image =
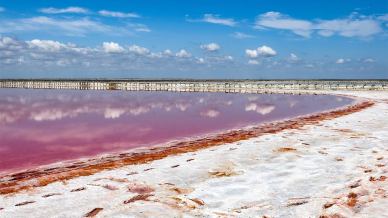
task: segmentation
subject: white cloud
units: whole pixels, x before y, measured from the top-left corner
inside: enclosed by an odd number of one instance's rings
[[[278,12],[268,12],[259,16],[256,20],[255,24],[255,28],[259,29],[263,29],[267,28],[292,31],[294,34],[299,35],[306,38],[310,37],[313,32],[317,32],[320,36],[329,37],[334,35],[338,35],[346,37],[368,37],[382,32],[382,28],[380,27],[380,23],[377,18],[370,16],[366,16],[352,15],[348,17],[343,19],[323,20],[318,20],[312,21],[292,18],[286,15],[282,14]]]
[[[232,34],[232,37],[239,39],[243,39],[254,38],[254,36],[240,32],[236,32]]]
[[[305,37],[309,37],[310,36],[313,25],[311,22],[303,20],[294,19],[284,15],[278,12],[268,12],[259,16],[255,23],[255,28],[269,28],[278,29],[289,30],[293,32],[298,35]]]
[[[121,47],[118,43],[112,42],[103,42],[103,43],[102,47],[105,52],[108,53],[120,53],[125,51],[123,47]]]
[[[300,59],[296,54],[292,53],[291,53],[288,59],[290,63],[291,62],[294,63],[299,61]]]
[[[171,50],[169,49],[167,49],[163,51],[163,54],[166,56],[173,56],[173,54]]]
[[[375,59],[371,58],[367,58],[362,61],[365,63],[374,63],[377,61]]]
[[[132,34],[127,27],[111,26],[102,23],[98,21],[91,20],[90,18],[69,18],[71,17],[63,18],[52,18],[44,16],[37,16],[39,17],[34,17],[22,19],[0,20],[0,33],[33,32],[45,33],[50,34],[58,34],[72,36],[85,36],[90,33],[100,33],[114,35],[127,35],[127,36]]]
[[[141,16],[135,13],[128,13],[112,11],[105,10],[101,10],[97,12],[102,16],[110,17],[125,18],[138,18]]]
[[[290,59],[295,61],[299,59],[300,58],[296,57],[298,56],[293,53],[290,54]]]
[[[205,63],[205,59],[203,58],[196,58],[197,62],[197,63],[201,64]]]
[[[72,43],[64,43],[56,41],[50,40],[33,39],[33,40],[23,42],[14,40],[13,44],[15,49],[19,52],[18,61],[24,62],[26,58],[30,57],[35,60],[49,60],[54,62],[58,65],[64,66],[64,65],[73,63],[76,56],[89,55],[97,49],[93,49],[85,47],[79,47]]]
[[[114,42],[103,42],[98,46],[92,48],[79,46],[71,43],[66,43],[50,40],[35,39],[30,41],[21,41],[11,37],[4,37],[0,36],[0,65],[4,71],[15,69],[25,72],[26,70],[44,73],[49,71],[62,72],[72,70],[75,72],[93,72],[100,71],[103,73],[112,72],[116,73],[121,72],[137,72],[141,70],[144,72],[153,72],[162,70],[169,71],[177,70],[185,72],[190,70],[216,68],[216,67],[223,68],[233,61],[232,56],[214,54],[206,57],[195,57],[186,50],[182,49],[175,53],[168,49],[157,52],[152,51],[146,48],[135,45],[127,47]],[[115,55],[107,55],[107,53],[115,53]]]
[[[221,47],[216,43],[211,43],[207,44],[204,44],[200,46],[201,49],[211,52],[218,51]]]
[[[27,41],[28,46],[31,48],[37,48],[45,51],[52,52],[58,52],[62,49],[66,48],[68,46],[64,44],[57,41],[48,40],[44,40],[34,39],[35,40]]]
[[[257,58],[258,57],[258,53],[257,50],[246,49],[245,51],[246,55],[250,58]]]
[[[131,27],[135,30],[133,31],[140,32],[151,32],[151,29],[146,25],[138,23],[130,23],[126,24],[130,27]]]
[[[211,55],[213,56],[208,56],[204,58],[200,57],[201,58],[197,57],[193,60],[196,60],[196,63],[202,64],[206,63],[210,64],[208,66],[212,65],[213,64],[223,64],[232,62],[234,59],[233,57],[229,55],[223,56],[219,56]]]
[[[14,39],[10,37],[1,37],[0,35],[0,50],[18,50],[22,47],[22,43],[21,42]]]
[[[183,49],[180,50],[180,51],[176,53],[176,57],[183,58],[190,58],[192,55],[190,53]]]
[[[136,45],[133,45],[129,47],[129,51],[138,55],[146,55],[150,53],[149,49],[147,49],[147,48]]]
[[[84,8],[78,7],[74,7],[60,8],[56,8],[51,7],[47,8],[43,8],[39,10],[40,12],[48,14],[54,14],[69,13],[73,13],[84,14],[88,13],[88,10]]]
[[[77,20],[63,20],[55,19],[43,16],[39,17],[35,17],[26,19],[24,19],[25,23],[35,24],[36,25],[45,25],[59,28],[70,31],[74,31],[75,33],[80,32],[84,32],[87,30],[91,30],[93,29],[97,31],[102,31],[107,30],[107,28],[100,24],[85,18]]]
[[[258,53],[260,56],[267,57],[271,57],[276,55],[278,53],[270,47],[264,45],[262,46],[257,48]]]
[[[329,37],[335,34],[333,33],[335,32],[328,30],[320,30],[319,29],[318,34],[325,37]]]
[[[370,18],[357,19],[347,18],[345,19],[341,19],[322,21],[316,24],[315,29],[320,30],[318,33],[319,34],[326,37],[331,36],[335,34],[346,37],[366,37],[374,35],[381,32],[382,30],[380,26],[380,23]]]
[[[151,52],[149,55],[150,58],[162,58],[163,57],[163,53],[159,52],[154,53],[156,52]]]
[[[248,60],[248,64],[253,65],[258,65],[261,63],[257,60]]]
[[[144,26],[142,27],[138,27],[134,29],[136,32],[151,32],[151,29],[147,28],[149,27]]]
[[[232,56],[228,55],[229,56],[225,56],[224,59],[225,60],[233,61],[234,59]]]
[[[246,49],[245,51],[246,55],[250,58],[267,57],[272,57],[277,55],[277,52],[270,47],[264,45],[260,47],[257,47],[259,48],[253,50],[249,49]]]
[[[21,28],[41,29],[44,28],[61,29],[71,34],[78,35],[83,35],[87,32],[92,31],[96,31],[96,32],[100,31],[102,32],[110,30],[108,27],[99,23],[90,20],[86,18],[74,20],[69,20],[55,19],[42,16],[40,17],[35,17],[22,20],[24,27],[22,24]]]
[[[203,22],[215,24],[228,26],[233,27],[237,25],[237,23],[234,19],[230,18],[222,18],[218,15],[210,14],[204,14],[203,18],[201,19],[196,20],[192,20],[188,19],[188,21],[193,22]]]
[[[343,64],[351,61],[351,59],[347,58],[348,59],[340,58],[336,60],[336,64]]]
[[[342,58],[338,59],[337,59],[336,63],[338,64],[342,64],[345,63],[345,60]]]

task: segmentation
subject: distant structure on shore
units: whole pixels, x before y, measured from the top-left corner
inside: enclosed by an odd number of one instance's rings
[[[7,79],[2,79],[0,82],[0,88],[15,88],[48,89],[67,89],[90,90],[117,90],[140,91],[167,91],[190,92],[241,92],[252,93],[277,91],[308,90],[388,90],[388,80],[161,80],[119,79],[120,80],[97,79]]]

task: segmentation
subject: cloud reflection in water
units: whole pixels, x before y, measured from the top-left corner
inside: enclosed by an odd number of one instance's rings
[[[340,102],[336,97],[328,96],[235,94],[219,93],[189,93],[153,92],[97,91],[0,89],[0,152],[3,156],[0,160],[0,171],[9,169],[26,168],[58,161],[83,157],[109,152],[121,151],[136,147],[164,143],[169,141],[242,127],[254,124],[292,117],[328,109],[349,103],[351,99],[343,98]]]

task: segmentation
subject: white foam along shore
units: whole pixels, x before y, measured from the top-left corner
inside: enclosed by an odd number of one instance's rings
[[[388,217],[386,208],[388,182],[386,178],[388,170],[388,92],[380,91],[323,91],[328,94],[341,94],[367,98],[376,101],[374,105],[361,111],[313,125],[307,125],[300,129],[292,129],[219,146],[169,157],[144,164],[127,166],[65,181],[13,194],[0,196],[0,217],[81,217],[86,216],[107,217],[276,217],[313,217],[338,215],[348,217]]]

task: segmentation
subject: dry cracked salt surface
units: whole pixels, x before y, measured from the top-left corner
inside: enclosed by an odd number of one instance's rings
[[[388,217],[387,178],[388,166],[388,92],[367,91],[357,92],[353,91],[331,92],[324,93],[349,95],[367,98],[376,102],[373,106],[351,114],[314,124],[306,125],[299,129],[291,129],[272,134],[267,134],[250,139],[168,157],[145,164],[131,165],[65,181],[52,183],[46,186],[0,196],[0,217]]]

